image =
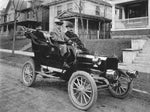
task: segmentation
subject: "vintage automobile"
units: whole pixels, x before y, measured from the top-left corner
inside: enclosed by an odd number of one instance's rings
[[[133,79],[137,77],[138,73],[137,71],[125,71],[118,69],[118,60],[117,58],[103,57],[97,55],[93,55],[77,49],[74,45],[73,43],[59,43],[62,44],[67,44],[68,46],[72,46],[73,50],[74,50],[75,54],[69,50],[70,54],[68,57],[69,62],[71,62],[68,67],[64,67],[63,65],[64,61],[61,55],[60,54],[60,50],[58,46],[54,44],[54,42],[50,39],[49,42],[46,38],[48,38],[49,38],[49,34],[45,32],[41,32],[44,36],[39,38],[45,38],[45,39],[42,40],[38,39],[39,37],[35,36],[35,31],[33,30],[28,30],[25,32],[25,36],[30,39],[31,39],[33,51],[34,51],[34,57],[31,57],[31,59],[25,63],[22,69],[22,76],[23,84],[28,87],[33,86],[34,83],[36,79],[36,76],[39,75],[43,76],[44,78],[48,78],[57,77],[67,81],[68,85],[68,91],[69,97],[73,105],[77,108],[83,110],[87,110],[91,108],[93,106],[97,99],[98,94],[98,89],[101,89],[106,88],[110,91],[111,95],[117,98],[125,98],[132,91]]]

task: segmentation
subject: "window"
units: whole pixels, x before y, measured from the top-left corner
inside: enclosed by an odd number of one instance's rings
[[[128,5],[125,7],[126,18],[133,18],[140,17],[144,17],[148,16],[148,7],[147,3],[148,5],[147,1],[142,1],[144,2],[135,3]]]
[[[4,22],[7,22],[7,16],[5,14],[4,18]]]
[[[7,26],[5,24],[3,31],[6,32],[7,28]]]
[[[62,6],[60,5],[61,6],[57,6],[57,15],[60,15],[62,12]]]
[[[72,11],[73,7],[73,3],[68,3],[67,6],[67,11]]]
[[[98,6],[96,6],[96,15],[100,15],[100,7]]]
[[[27,12],[27,17],[26,15],[27,19],[29,19],[30,14],[31,13]]]

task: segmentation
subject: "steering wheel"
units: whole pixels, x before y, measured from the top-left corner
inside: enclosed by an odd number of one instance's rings
[[[67,44],[71,45],[76,42],[71,41],[77,39],[77,37],[72,37],[74,38],[69,38],[66,42]],[[72,42],[69,42],[70,41]]]

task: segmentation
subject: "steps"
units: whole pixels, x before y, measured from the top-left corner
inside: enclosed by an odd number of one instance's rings
[[[127,64],[123,63],[125,64],[120,64],[119,67],[120,69],[131,70],[137,70],[137,71],[146,73],[150,73],[150,39],[148,39],[144,45],[142,50],[138,53],[132,62],[132,63]]]
[[[147,68],[149,68],[150,70],[150,38],[145,44],[142,50],[142,51],[139,52],[139,53],[134,60],[132,64],[135,66],[141,66]]]

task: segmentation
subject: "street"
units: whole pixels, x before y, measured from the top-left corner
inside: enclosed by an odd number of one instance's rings
[[[22,84],[21,77],[21,69],[19,68],[4,64],[0,63],[0,68],[0,112],[80,112],[80,110],[76,109],[71,103],[68,96],[67,89],[67,85],[65,82],[54,79],[44,79],[38,76],[34,87],[26,87]],[[99,91],[97,103],[95,105],[89,112],[149,112],[150,108],[150,96],[145,96],[144,94],[140,93],[140,94],[133,92],[131,95],[124,99],[117,99],[112,97],[107,90],[101,90],[103,91]]]

